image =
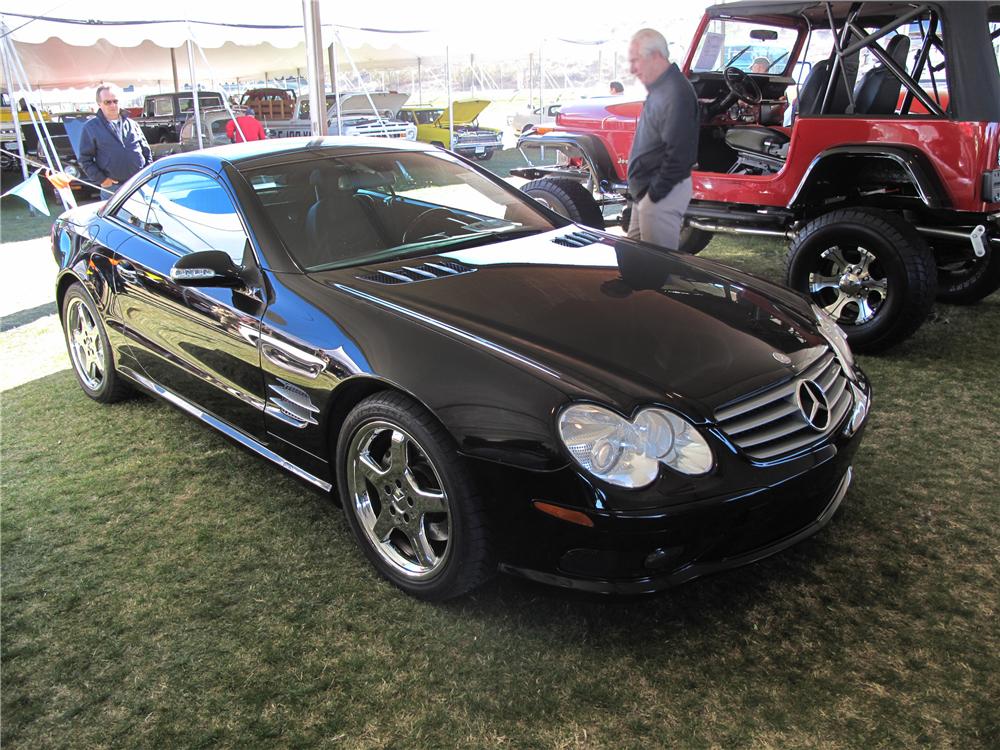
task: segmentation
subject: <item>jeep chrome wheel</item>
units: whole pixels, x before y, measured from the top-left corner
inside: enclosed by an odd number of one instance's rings
[[[934,258],[923,239],[912,226],[896,215],[885,211],[866,208],[852,208],[832,211],[809,222],[800,232],[790,247],[786,262],[786,284],[794,289],[808,294],[817,305],[825,309],[847,333],[851,347],[858,351],[881,351],[906,338],[920,326],[934,302],[937,272]]]
[[[385,421],[367,423],[353,437],[349,450],[349,474],[350,502],[364,532],[377,552],[403,576],[417,581],[431,576],[444,564],[448,556],[451,525],[447,496],[437,472],[413,437],[397,426]]]
[[[872,320],[888,295],[888,280],[882,267],[875,255],[860,246],[845,249],[835,246],[821,252],[819,267],[809,275],[809,291],[811,296],[832,316],[842,325],[858,325]]]
[[[487,580],[495,570],[484,503],[449,433],[419,403],[400,393],[386,392],[373,395],[359,403],[345,420],[338,443],[338,481],[347,519],[361,548],[380,573],[401,589],[420,598],[438,600],[459,595]]]

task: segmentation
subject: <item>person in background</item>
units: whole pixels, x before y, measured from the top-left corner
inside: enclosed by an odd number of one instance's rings
[[[628,191],[631,203],[628,237],[673,249],[679,246],[683,217],[692,195],[691,170],[697,159],[700,119],[697,97],[691,84],[669,57],[666,39],[657,30],[645,28],[633,35],[629,48],[630,70],[647,89],[648,93],[637,127],[629,158],[628,171]]]
[[[253,108],[248,107],[243,115],[238,116],[235,120],[231,119],[227,122],[226,129],[227,136],[231,142],[236,143],[247,141],[266,140],[266,133],[264,128],[260,121],[256,119]],[[239,128],[236,127],[238,122]]]
[[[80,140],[80,162],[88,180],[102,187],[101,198],[109,198],[121,183],[125,182],[144,167],[152,162],[151,150],[139,125],[119,109],[120,90],[113,85],[103,84],[96,89],[96,98],[99,108],[97,116],[87,121],[82,128]]]
[[[763,56],[755,58],[751,66],[750,72],[760,74],[768,72],[771,64],[768,58]]]
[[[609,94],[617,96],[624,94],[624,87],[622,83],[616,80],[610,82],[609,87]]]

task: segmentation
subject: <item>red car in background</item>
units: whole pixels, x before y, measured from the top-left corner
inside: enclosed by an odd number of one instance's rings
[[[935,301],[970,304],[1000,288],[1000,73],[995,46],[1000,32],[1000,3],[817,2],[789,4],[736,2],[708,8],[682,66],[702,104],[703,117],[693,195],[679,249],[698,253],[716,233],[764,235],[789,239],[786,282],[828,311],[849,334],[853,348],[864,351],[881,351],[915,332]],[[609,207],[624,207],[628,156],[642,102],[603,101],[563,105],[554,130],[520,138],[519,147],[559,156],[555,163],[512,170],[531,181],[521,189],[576,220],[603,227]]]

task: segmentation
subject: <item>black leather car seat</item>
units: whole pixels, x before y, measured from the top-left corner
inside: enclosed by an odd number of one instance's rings
[[[886,66],[880,64],[868,71],[859,81],[854,91],[856,114],[893,114],[896,110],[902,83]],[[905,69],[906,60],[910,47],[910,38],[904,35],[896,35],[888,43],[886,50],[889,57]]]
[[[730,168],[729,173],[770,173],[778,171],[784,166],[790,140],[789,136],[781,130],[760,126],[730,128],[725,135],[725,143],[737,153],[737,162]],[[802,86],[797,99],[793,106],[793,116],[818,114],[834,63],[833,58],[816,62]],[[833,92],[827,114],[844,114],[850,103],[847,87],[839,80]],[[845,59],[844,64],[849,82],[852,86],[857,74],[859,55],[855,53]]]
[[[372,216],[350,190],[341,189],[340,174],[324,174],[324,170],[316,169],[310,173],[310,184],[316,192],[317,198],[306,214],[306,247],[296,254],[301,263],[308,268],[368,254],[374,250],[384,249],[386,246],[372,222]]]

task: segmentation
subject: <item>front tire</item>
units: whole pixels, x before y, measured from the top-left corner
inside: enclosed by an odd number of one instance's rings
[[[113,353],[103,323],[91,298],[79,283],[74,283],[68,290],[63,301],[62,326],[73,370],[81,387],[86,395],[101,403],[114,403],[131,395],[132,389],[117,372],[114,365]]]
[[[590,192],[580,183],[570,179],[560,178],[540,178],[526,183],[521,190],[547,207],[577,223],[604,230],[605,225],[602,211]]]
[[[686,226],[681,229],[678,250],[690,254],[696,254],[706,248],[713,238],[714,234],[694,227]]]
[[[407,593],[420,599],[438,601],[459,596],[484,583],[496,570],[484,502],[449,433],[421,405],[403,394],[384,392],[368,397],[357,405],[344,422],[337,447],[338,485],[349,525],[361,549],[382,576]]]
[[[794,289],[809,294],[815,303],[829,312],[847,333],[852,349],[863,352],[879,352],[910,336],[924,321],[934,302],[936,287],[936,268],[934,258],[923,239],[912,226],[893,214],[875,209],[851,208],[832,211],[809,222],[791,245],[786,261],[786,284]]]

